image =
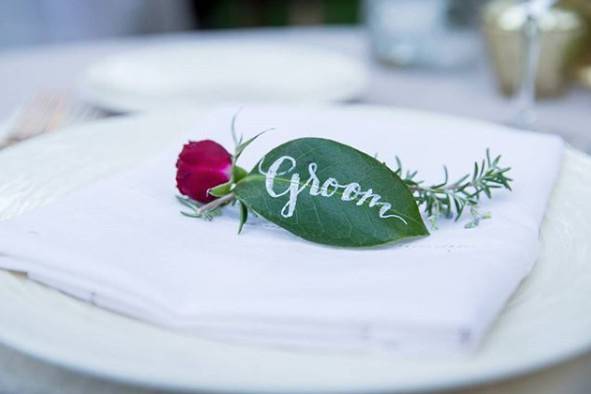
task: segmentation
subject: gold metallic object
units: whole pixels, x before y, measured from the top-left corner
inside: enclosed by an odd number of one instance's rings
[[[588,66],[581,68],[578,73],[578,77],[581,83],[588,88],[591,88],[591,66]]]
[[[584,32],[582,20],[575,12],[561,8],[555,7],[541,17],[539,24],[541,52],[536,79],[536,90],[538,95],[545,96],[557,95],[563,91],[568,77],[568,68],[573,51]],[[498,0],[490,3],[484,11],[484,31],[502,92],[506,94],[512,94],[518,86],[521,76],[521,63],[525,49],[522,37],[522,30],[527,17],[525,7],[513,1]]]

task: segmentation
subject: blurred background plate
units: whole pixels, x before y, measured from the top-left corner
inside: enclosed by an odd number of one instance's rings
[[[296,102],[317,103],[337,101],[347,101],[360,97],[366,84],[366,70],[361,61],[323,49],[298,45],[286,45],[230,40],[213,44],[207,42],[159,45],[110,57],[90,67],[84,74],[80,84],[81,97],[89,103],[114,112],[133,112],[160,109],[167,107],[228,102]]]
[[[588,241],[591,230],[591,158],[573,150],[567,150],[561,175],[553,195],[541,232],[541,254],[535,268],[511,300],[477,352],[467,357],[414,360],[376,352],[361,353],[299,352],[264,347],[244,346],[183,335],[121,316],[79,301],[9,272],[0,271],[0,341],[16,349],[70,369],[121,381],[160,388],[222,392],[276,393],[289,392],[372,392],[431,391],[493,382],[534,372],[582,354],[591,349],[591,268],[591,246]],[[190,111],[177,111],[106,120],[66,129],[59,133],[47,134],[3,151],[0,157],[0,178],[0,218],[5,219],[57,199],[62,195],[102,177],[128,168],[156,154],[189,130],[208,129],[207,117],[212,114],[207,109],[197,108]],[[371,121],[378,115],[391,117],[392,128],[410,126],[426,128],[470,129],[476,131],[497,126],[487,123],[415,111],[364,106],[322,109],[328,123],[336,123],[348,110]],[[573,387],[586,381],[557,381],[559,389],[553,390],[544,385],[535,387],[531,393],[589,393],[587,389]],[[469,393],[524,393],[520,390],[491,390],[471,387]],[[380,138],[380,134],[365,134],[362,138]],[[309,112],[302,110],[302,119]]]

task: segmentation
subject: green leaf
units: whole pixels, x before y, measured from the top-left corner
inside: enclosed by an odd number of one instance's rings
[[[270,151],[253,169],[248,176],[237,183],[233,191],[239,201],[246,205],[249,210],[284,228],[294,234],[310,241],[337,246],[360,247],[379,245],[407,238],[429,235],[423,222],[412,194],[398,176],[386,166],[370,156],[351,147],[331,140],[316,138],[302,138],[285,143]],[[277,170],[273,177],[273,169]]]

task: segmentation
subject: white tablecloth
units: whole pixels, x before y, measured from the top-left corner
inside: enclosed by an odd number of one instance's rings
[[[62,90],[72,88],[77,77],[86,66],[110,54],[129,48],[141,47],[152,40],[189,40],[200,39],[213,40],[249,38],[256,37],[260,39],[310,43],[367,58],[370,69],[370,86],[362,100],[369,103],[390,104],[442,112],[500,122],[510,119],[512,112],[511,102],[497,93],[494,78],[488,69],[484,57],[481,63],[471,69],[441,74],[418,70],[393,70],[374,63],[366,56],[367,48],[362,32],[352,29],[311,28],[311,29],[257,30],[246,32],[231,32],[173,35],[46,48],[0,53],[0,84],[4,92],[0,97],[0,120],[8,117],[16,107],[41,90],[54,89]],[[149,393],[157,392],[124,386],[80,375],[30,358],[0,345],[0,393]],[[483,393],[501,392],[506,393],[588,393],[591,389],[591,353],[540,373],[487,387],[458,392]],[[538,103],[539,126],[543,129],[562,134],[568,142],[583,150],[591,151],[591,134],[588,129],[591,91],[576,87],[563,97]],[[470,101],[470,106],[460,105]],[[457,99],[447,100],[452,95]],[[424,94],[428,87],[429,94]]]

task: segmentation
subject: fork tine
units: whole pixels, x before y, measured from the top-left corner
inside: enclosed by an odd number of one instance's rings
[[[4,138],[0,139],[0,150],[7,147],[42,134],[56,131],[66,126],[104,117],[107,115],[87,105],[76,103],[69,94],[54,92],[42,92],[32,97],[27,104],[22,107],[17,116],[13,126],[10,131]]]

